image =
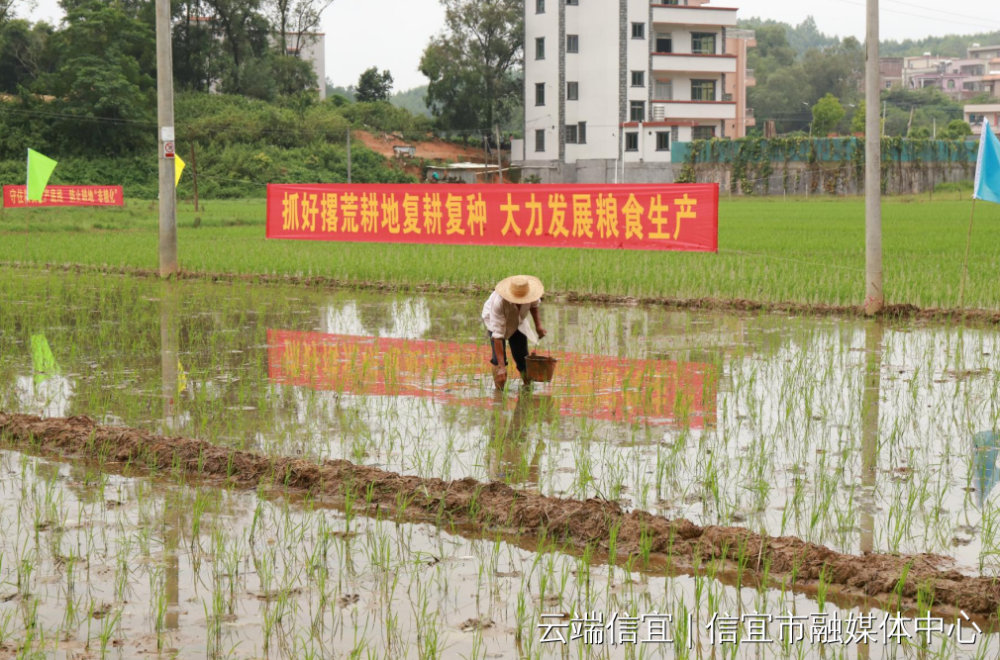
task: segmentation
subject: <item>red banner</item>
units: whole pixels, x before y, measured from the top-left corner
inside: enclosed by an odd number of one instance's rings
[[[34,201],[28,202],[26,194],[26,185],[5,185],[3,189],[3,204],[5,208],[69,206],[123,206],[123,190],[121,186],[46,186],[41,202]]]
[[[703,251],[714,252],[718,250],[718,185],[712,184],[534,185],[398,185],[268,184],[266,237],[278,239],[432,244]]]
[[[485,342],[478,344],[380,338],[268,329],[267,333],[269,377],[275,383],[357,395],[422,397],[457,405],[490,406],[490,397],[484,397],[476,377],[490,378],[489,350]],[[684,426],[699,429],[715,423],[717,368],[708,364],[653,360],[637,360],[598,355],[552,352],[551,356],[560,360],[550,392],[561,414],[618,422]],[[494,389],[490,379],[487,392]]]

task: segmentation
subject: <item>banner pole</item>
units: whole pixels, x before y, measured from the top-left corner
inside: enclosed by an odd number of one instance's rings
[[[971,236],[975,209],[976,207],[976,199],[974,196],[967,237],[967,243],[963,268],[963,273],[960,287],[959,308],[960,310],[964,310],[964,292],[967,275],[969,254],[971,242]]]

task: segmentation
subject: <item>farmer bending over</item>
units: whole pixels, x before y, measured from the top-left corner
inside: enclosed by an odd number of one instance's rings
[[[540,280],[532,276],[514,276],[503,280],[495,288],[483,307],[482,316],[489,334],[492,356],[490,361],[493,366],[494,381],[498,389],[503,389],[507,381],[507,359],[505,343],[509,342],[512,356],[525,384],[531,384],[526,374],[526,359],[529,354],[527,317],[530,311],[539,339],[545,337],[547,333],[541,325],[539,307],[544,288]],[[499,360],[499,356],[503,356],[502,365]]]

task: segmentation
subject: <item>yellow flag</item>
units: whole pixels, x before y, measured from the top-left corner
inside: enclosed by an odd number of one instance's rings
[[[186,163],[179,157],[181,156],[175,154],[174,158],[175,160],[175,187],[179,184],[183,171],[186,167]]]

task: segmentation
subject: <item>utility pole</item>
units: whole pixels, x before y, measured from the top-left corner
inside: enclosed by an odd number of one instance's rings
[[[156,45],[159,143],[159,273],[161,277],[169,277],[178,272],[174,149],[175,145],[170,0],[156,0]]]
[[[501,136],[498,123],[494,127],[495,133],[495,137],[497,148],[498,172],[498,181],[501,185],[503,183],[502,164],[502,153]]]
[[[351,131],[349,127],[347,130],[346,147],[347,145],[347,183],[350,184],[352,183],[352,174]]]
[[[194,207],[195,213],[199,211],[198,191],[197,180],[197,172],[195,148],[193,142],[190,147],[190,154],[192,171],[194,202]]]
[[[866,245],[866,293],[864,307],[866,315],[873,315],[882,310],[884,304],[882,259],[881,200],[881,130],[878,103],[881,91],[879,57],[879,0],[867,0],[867,27],[866,44],[867,50],[866,73],[866,124],[865,185],[866,207],[865,225]]]

